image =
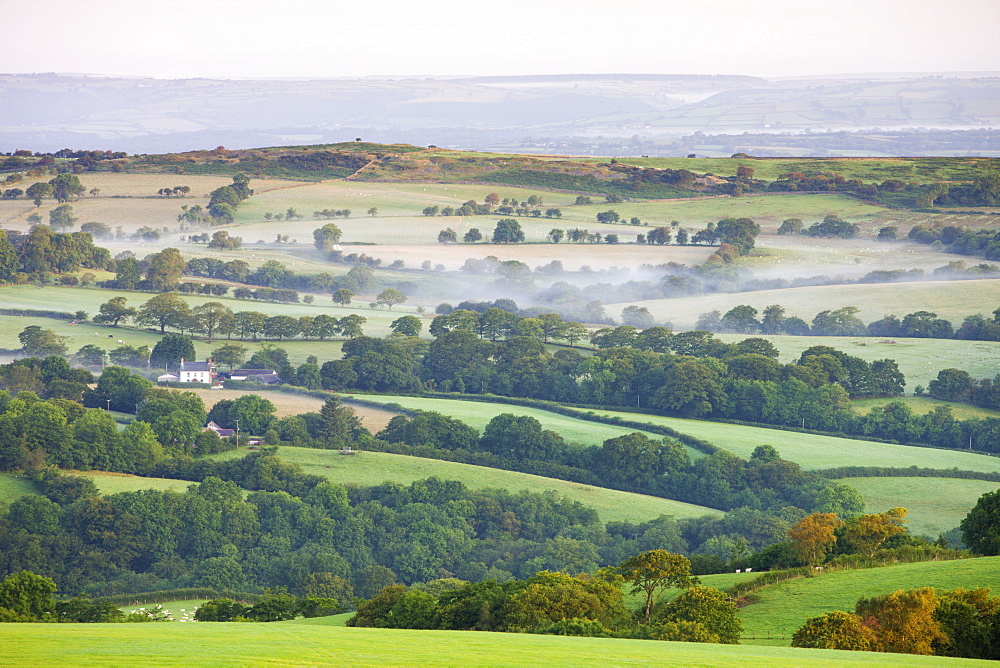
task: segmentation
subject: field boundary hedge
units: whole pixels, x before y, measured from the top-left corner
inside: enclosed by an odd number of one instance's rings
[[[969,479],[1000,482],[1000,472],[985,472],[951,469],[920,468],[916,466],[906,467],[874,467],[847,466],[827,469],[814,470],[814,472],[831,479],[855,477],[918,477],[964,479]]]
[[[108,602],[118,606],[145,605],[176,601],[206,598],[211,599],[224,597],[253,603],[260,599],[260,595],[241,592],[223,592],[210,588],[182,588],[176,589],[128,594],[122,594],[92,597],[93,602]]]

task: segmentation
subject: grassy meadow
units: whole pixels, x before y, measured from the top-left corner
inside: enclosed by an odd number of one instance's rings
[[[626,306],[634,303],[647,308],[657,320],[670,321],[677,330],[693,329],[700,314],[716,310],[724,313],[737,305],[748,304],[762,312],[767,305],[778,304],[784,307],[786,317],[797,316],[810,323],[817,312],[851,306],[859,307],[857,316],[867,323],[893,313],[900,317],[919,310],[932,311],[959,327],[966,316],[977,314],[989,315],[998,305],[999,282],[988,279],[961,281],[938,281],[892,284],[864,284],[815,286],[737,293],[721,293],[666,299],[604,304],[608,314],[617,314]],[[947,264],[944,258],[940,264]]]
[[[9,472],[0,472],[0,503],[4,502],[8,503],[21,497],[30,494],[37,494],[38,490],[34,483],[27,479]]]
[[[764,338],[772,342],[779,351],[779,361],[786,363],[796,361],[806,349],[815,346],[828,346],[870,362],[879,359],[893,358],[906,379],[906,392],[912,393],[918,384],[926,388],[942,369],[955,368],[966,370],[976,379],[996,376],[1000,354],[1000,342],[955,340],[951,339],[852,337],[767,335]],[[915,412],[925,412],[932,409],[932,399],[907,397],[906,401]],[[855,403],[859,412],[867,412],[865,405],[881,405],[882,399],[865,399]],[[730,343],[746,339],[749,335],[721,334],[717,337]],[[956,417],[963,411],[979,411],[976,407],[952,404]]]
[[[361,451],[354,455],[342,455],[339,451],[289,447],[279,447],[278,456],[283,460],[299,464],[306,473],[323,476],[338,484],[375,485],[390,481],[406,484],[433,476],[448,480],[458,480],[471,489],[506,489],[513,493],[523,490],[538,493],[553,491],[563,497],[597,510],[602,522],[617,521],[641,522],[650,520],[662,515],[672,515],[678,518],[722,515],[721,511],[682,502],[559,480],[518,472],[501,470],[467,464],[385,453]],[[247,453],[242,449],[215,456],[221,458],[241,457]]]
[[[605,440],[637,431],[629,428],[603,424],[570,417],[543,410],[502,403],[493,403],[393,395],[358,395],[367,401],[398,404],[408,409],[436,411],[460,420],[482,432],[488,422],[498,415],[506,413],[533,417],[541,423],[543,428],[559,433],[566,441],[583,445],[601,445]],[[703,456],[701,452],[687,447],[689,454],[692,458]],[[651,432],[644,432],[647,436],[659,440],[661,436]],[[351,395],[342,395],[348,402]]]
[[[901,506],[909,510],[907,528],[911,534],[925,536],[935,539],[941,534],[957,527],[984,493],[992,492],[1000,488],[1000,483],[988,481],[947,478],[905,477],[863,477],[859,478],[846,478],[838,480],[855,488],[865,499],[867,513],[884,512],[891,508]]]
[[[989,662],[931,657],[775,647],[754,647],[520,634],[487,633],[460,631],[420,631],[354,628],[285,622],[281,623],[173,624],[3,624],[4,661],[12,665],[53,666],[96,664],[135,665],[154,659],[157,665],[182,666],[313,665],[392,666],[474,666],[531,665],[562,666],[601,665],[636,666],[686,665],[743,666],[749,663],[771,666],[940,666],[989,665]]]
[[[988,472],[1000,471],[1000,457],[959,451],[882,443],[846,438],[695,420],[600,410],[594,413],[670,427],[680,432],[708,441],[743,457],[749,457],[758,445],[769,444],[776,448],[783,458],[799,463],[805,469],[820,469],[844,466],[862,466],[950,468]]]
[[[875,407],[883,406],[891,402],[899,402],[904,404],[915,414],[922,415],[930,412],[940,407],[950,407],[955,419],[994,418],[1000,417],[1000,411],[963,403],[949,402],[926,397],[905,396],[907,397],[888,397],[852,400],[851,404],[856,413],[866,415]]]
[[[593,409],[592,413],[670,428],[707,441],[743,457],[749,457],[757,446],[767,444],[774,446],[784,458],[799,463],[804,469],[822,469],[850,465],[865,466],[951,468],[989,472],[1000,471],[1000,458],[987,455],[948,450],[872,442],[862,440],[672,417]],[[464,401],[458,400],[378,395],[363,395],[366,400],[400,404],[405,407],[432,410],[466,421],[474,427],[484,424],[495,415],[506,412],[536,416],[546,428],[562,433],[558,427],[568,421],[568,427],[593,433],[592,440],[602,442],[596,435],[603,429],[616,429],[627,433],[634,430],[569,418],[538,409],[530,409],[508,404]]]
[[[836,571],[813,577],[796,579],[769,586],[755,593],[753,602],[740,610],[739,615],[744,625],[744,637],[784,637],[786,646],[790,641],[791,634],[809,618],[834,610],[853,611],[857,598],[889,593],[896,590],[929,586],[942,589],[989,587],[1000,588],[1000,556],[984,558],[902,564],[870,569]]]

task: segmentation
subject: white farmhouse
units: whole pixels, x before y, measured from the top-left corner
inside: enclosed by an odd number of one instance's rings
[[[215,364],[209,359],[204,362],[190,362],[186,361],[182,358],[180,362],[179,381],[183,383],[201,383],[211,385],[212,381],[215,376]]]

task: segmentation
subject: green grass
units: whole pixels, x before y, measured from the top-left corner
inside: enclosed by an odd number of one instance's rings
[[[0,502],[10,502],[26,495],[33,494],[37,494],[38,490],[35,484],[29,480],[20,476],[16,476],[12,473],[4,472],[0,474]]]
[[[191,484],[196,484],[191,481],[185,480],[138,476],[129,474],[108,472],[91,470],[92,471],[72,471],[68,474],[91,478],[102,495],[109,495],[123,492],[150,489],[165,491],[184,492]]]
[[[488,422],[498,415],[505,413],[533,417],[541,423],[543,428],[557,432],[567,441],[585,445],[601,445],[605,440],[634,432],[638,430],[598,423],[566,416],[539,409],[517,406],[509,404],[389,395],[358,395],[365,400],[380,403],[395,403],[409,409],[436,411],[460,420],[482,432]],[[697,458],[704,454],[687,446],[690,457]],[[650,432],[643,432],[650,437],[659,440],[663,436]],[[342,395],[348,399],[352,395]]]
[[[776,335],[763,337],[772,342],[779,351],[779,361],[786,363],[797,361],[803,351],[813,346],[829,346],[870,362],[879,359],[894,359],[906,379],[906,391],[912,393],[918,384],[926,388],[942,369],[956,368],[968,371],[975,378],[995,377],[1000,359],[1000,342],[941,339],[858,337],[802,336]],[[730,343],[746,339],[749,335],[721,334],[717,337]],[[932,399],[922,399],[910,404],[915,412]],[[956,416],[962,411],[979,411],[971,406],[962,409],[953,404]],[[877,402],[882,400],[864,400]]]
[[[911,534],[927,536],[933,538],[958,526],[978,500],[982,494],[1000,489],[1000,483],[988,481],[945,478],[913,477],[859,477],[838,480],[857,489],[865,499],[867,512],[883,512],[893,507],[901,506],[908,509],[908,529]]]
[[[743,457],[749,457],[758,445],[768,444],[774,446],[783,458],[799,463],[805,469],[819,469],[843,466],[868,466],[907,467],[913,465],[930,468],[953,468],[989,472],[1000,471],[1000,458],[967,452],[891,444],[757,427],[601,410],[594,413],[670,427],[680,432],[708,441]]]
[[[566,498],[597,510],[602,522],[617,521],[643,522],[665,514],[680,518],[721,515],[720,511],[687,503],[526,474],[454,462],[375,452],[361,452],[352,456],[342,455],[337,451],[290,447],[280,447],[278,453],[279,458],[300,465],[306,473],[323,476],[336,483],[368,486],[393,481],[405,484],[433,476],[448,480],[459,480],[472,489],[505,489],[515,493],[521,490],[540,493],[552,490]],[[244,456],[244,450],[221,453],[220,459]]]
[[[3,624],[4,662],[13,665],[50,666],[83,665],[136,665],[148,663],[153,656],[156,665],[189,666],[310,665],[393,666],[509,666],[520,665],[577,666],[592,665],[643,666],[681,665],[744,666],[748,664],[775,666],[856,666],[991,665],[962,659],[773,647],[754,647],[457,631],[421,631],[351,628],[288,622],[284,623],[170,624]]]
[[[596,414],[667,427],[709,442],[743,457],[749,457],[758,445],[768,444],[774,446],[784,458],[797,462],[805,469],[820,469],[851,465],[901,467],[916,465],[931,468],[953,468],[989,472],[1000,471],[1000,458],[966,452],[871,442],[862,440],[730,424],[597,409],[592,410]],[[555,419],[565,417],[537,409],[528,409],[513,405],[441,399],[367,395],[365,399],[398,403],[409,407],[435,411],[461,419],[483,424],[496,414],[507,412],[551,417],[553,426],[561,424]],[[607,425],[564,418],[582,429],[614,428]]]
[[[861,596],[869,597],[898,590],[929,586],[943,589],[989,587],[1000,588],[1000,556],[976,559],[900,564],[878,568],[830,572],[816,577],[796,579],[766,587],[755,594],[756,602],[741,609],[740,616],[744,622],[744,636],[783,636],[789,643],[791,634],[809,618],[834,610],[853,611],[856,602]]]
[[[866,415],[875,407],[883,406],[891,402],[900,402],[906,405],[914,413],[920,415],[926,414],[939,407],[950,407],[955,418],[963,420],[973,418],[1000,417],[1000,411],[964,403],[950,402],[924,397],[908,397],[862,399],[852,400],[851,405],[858,414]]]
[[[647,307],[655,319],[673,322],[675,329],[693,329],[700,314],[716,310],[724,313],[737,305],[748,304],[762,312],[767,305],[778,304],[784,307],[786,317],[796,316],[810,322],[819,311],[851,306],[859,307],[858,317],[867,323],[891,313],[900,317],[919,310],[932,311],[959,327],[966,316],[977,314],[990,314],[997,306],[997,295],[1000,285],[996,280],[983,279],[964,281],[945,281],[893,284],[863,284],[804,287],[737,293],[721,293],[679,298],[605,304],[607,313],[617,315],[626,306],[633,303]],[[814,274],[828,273],[820,267],[815,267]],[[943,255],[938,267],[947,263],[948,257]]]

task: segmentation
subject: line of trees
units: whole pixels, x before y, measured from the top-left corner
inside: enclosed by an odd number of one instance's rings
[[[956,329],[950,321],[938,317],[936,313],[923,310],[907,314],[901,318],[892,314],[866,324],[858,316],[860,309],[854,306],[823,310],[816,314],[810,324],[795,316],[786,316],[784,307],[777,304],[766,306],[761,313],[751,305],[740,304],[723,314],[713,311],[700,315],[696,324],[696,329],[714,332],[728,332],[746,334],[779,334],[827,336],[876,337],[888,338],[899,337],[1000,341],[1000,308],[993,311],[991,320],[980,314],[966,317],[961,326]]]

